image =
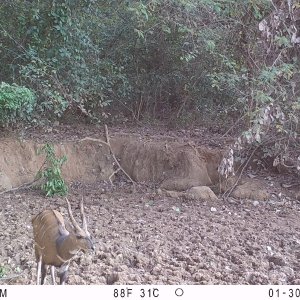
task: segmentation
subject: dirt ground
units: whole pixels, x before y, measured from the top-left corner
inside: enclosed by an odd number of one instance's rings
[[[130,184],[125,184],[123,180],[117,180],[114,187],[102,181],[89,184],[74,181],[70,186],[69,198],[78,220],[80,198],[84,197],[86,213],[88,218],[88,226],[97,248],[93,253],[81,254],[71,262],[68,284],[291,284],[300,284],[300,204],[295,199],[278,197],[278,190],[274,190],[274,197],[266,201],[244,200],[230,198],[226,201],[205,202],[171,198],[160,194],[152,187],[141,185],[133,192]],[[51,207],[59,210],[66,216],[66,204],[63,198],[44,198],[38,190],[30,189],[0,194],[0,271],[0,284],[35,284],[36,276],[36,264],[34,258],[31,218],[43,209]],[[47,275],[47,283],[50,283],[50,275]]]

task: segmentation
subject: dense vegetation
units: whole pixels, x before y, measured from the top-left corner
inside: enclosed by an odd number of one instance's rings
[[[245,143],[262,142],[267,133],[295,139],[298,131],[299,99],[299,35],[300,8],[298,1],[274,0],[151,0],[146,1],[44,0],[2,0],[0,4],[0,81],[11,86],[30,89],[35,100],[25,118],[15,113],[15,119],[37,121],[59,119],[68,112],[85,116],[88,120],[96,122],[108,118],[113,121],[149,121],[161,120],[179,125],[191,124],[207,118],[213,126],[216,120],[234,120],[243,125],[245,130],[235,147],[242,147]],[[1,114],[1,120],[12,120],[11,116],[5,119]],[[3,100],[0,92],[0,105]]]

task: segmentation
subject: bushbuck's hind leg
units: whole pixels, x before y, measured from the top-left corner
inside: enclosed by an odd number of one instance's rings
[[[47,272],[47,265],[46,265],[42,263],[41,264],[41,283],[43,286]]]

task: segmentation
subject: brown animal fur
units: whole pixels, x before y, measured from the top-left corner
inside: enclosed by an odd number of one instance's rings
[[[66,283],[65,282],[67,275],[66,273],[71,259],[79,250],[86,251],[94,248],[90,235],[87,230],[86,222],[83,211],[83,205],[81,202],[81,210],[83,225],[84,229],[80,228],[78,224],[75,220],[72,214],[69,202],[67,200],[69,214],[73,227],[69,223],[65,224],[63,217],[57,210],[46,210],[40,213],[32,219],[35,247],[35,254],[38,267],[38,276],[37,281],[39,284],[39,276],[41,271],[42,273],[41,282],[43,285],[46,274],[47,266],[51,266],[52,270],[51,269],[52,280],[55,284],[54,271],[54,267],[61,267],[60,278],[60,284]]]

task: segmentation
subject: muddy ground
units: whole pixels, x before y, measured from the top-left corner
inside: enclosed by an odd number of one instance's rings
[[[226,202],[206,203],[162,197],[151,191],[130,193],[130,189],[122,187],[111,189],[101,183],[91,186],[83,186],[79,183],[72,186],[69,197],[77,213],[79,199],[84,195],[89,227],[96,244],[96,252],[86,255],[81,255],[72,262],[70,269],[69,284],[103,284],[110,283],[123,284],[300,284],[300,230],[299,205],[295,203],[287,203],[276,201],[261,202],[255,206],[252,201],[233,200]],[[45,199],[35,190],[1,195],[0,224],[1,231],[0,242],[0,262],[7,276],[18,275],[8,282],[12,284],[35,284],[36,272],[33,249],[31,217],[46,207],[60,208],[61,212],[66,214],[65,203],[61,198]]]
[[[214,202],[192,201],[179,198],[175,199],[159,194],[155,188],[140,184],[134,192],[129,184],[117,179],[114,187],[104,182],[89,184],[74,181],[70,186],[69,199],[78,218],[79,214],[79,200],[84,196],[88,225],[97,249],[92,253],[79,255],[71,263],[68,284],[257,284],[300,284],[300,203],[291,198],[277,197],[279,191],[275,189],[273,197],[266,201],[244,200],[230,198],[226,201],[220,200]],[[36,276],[36,264],[34,258],[31,218],[43,209],[51,207],[59,210],[66,216],[66,205],[63,198],[45,198],[35,189],[25,189],[12,192],[0,194],[0,283],[19,284],[35,284]]]

